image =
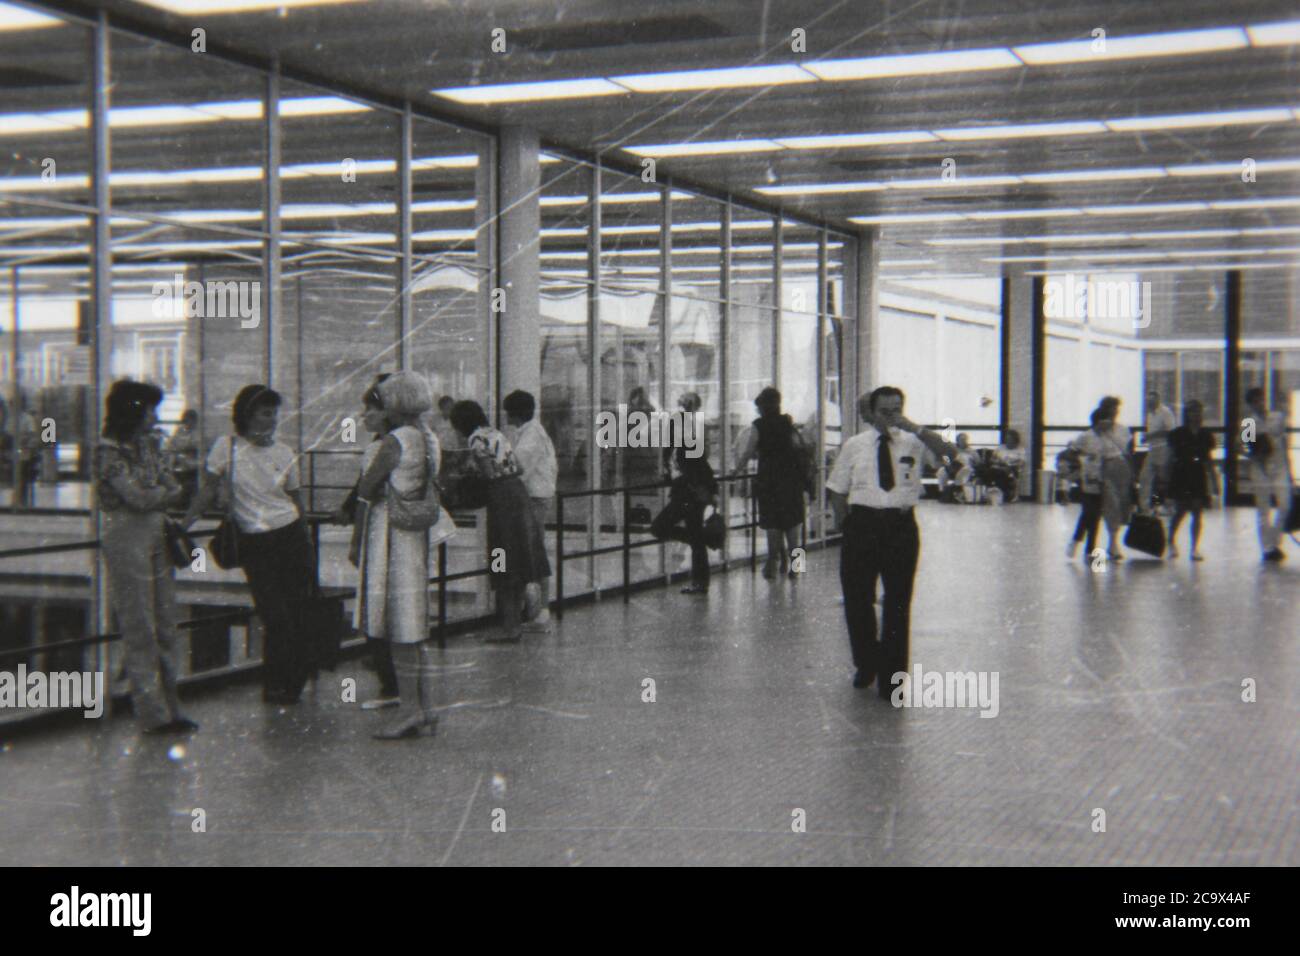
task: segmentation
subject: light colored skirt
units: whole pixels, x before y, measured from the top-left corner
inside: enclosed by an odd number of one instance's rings
[[[354,624],[358,632],[372,638],[385,638],[396,643],[412,644],[428,639],[429,619],[430,536],[428,531],[408,531],[389,527],[386,503],[380,502],[368,508],[366,532],[362,540]]]
[[[1122,458],[1111,458],[1103,460],[1102,471],[1103,517],[1108,528],[1117,529],[1128,523],[1133,507],[1132,482],[1132,471],[1126,459]]]

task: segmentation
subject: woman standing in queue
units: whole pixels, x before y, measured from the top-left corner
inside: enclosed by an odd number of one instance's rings
[[[384,436],[365,468],[358,487],[358,510],[349,558],[360,571],[356,612],[357,629],[369,639],[386,642],[391,653],[400,707],[392,722],[373,735],[377,739],[389,740],[435,733],[437,718],[427,677],[432,666],[426,661],[429,632],[428,584],[430,576],[430,531],[397,528],[390,520],[392,496],[419,497],[436,479],[440,463],[439,440],[421,418],[432,406],[432,397],[426,382],[414,372],[400,372],[385,378],[366,394],[365,405],[382,411]]]
[[[473,401],[459,401],[451,410],[451,423],[467,441],[472,471],[487,484],[487,545],[490,556],[504,555],[504,569],[489,575],[502,617],[503,630],[500,638],[488,639],[494,643],[516,643],[521,639],[523,608],[527,585],[550,576],[551,571],[540,526],[509,442],[501,432],[490,427],[483,408]]]
[[[248,385],[238,393],[231,411],[235,434],[217,439],[207,457],[203,483],[182,524],[186,528],[215,504],[223,486],[229,486],[231,511],[236,526],[239,559],[253,597],[255,610],[264,625],[263,701],[283,705],[297,703],[307,679],[315,673],[316,665],[308,623],[310,608],[319,593],[315,557],[300,498],[296,456],[287,445],[274,441],[282,397],[266,385]]]
[[[753,401],[759,413],[738,461],[737,472],[744,473],[750,460],[757,457],[758,467],[756,486],[760,527],[766,532],[768,552],[762,571],[764,579],[773,580],[780,573],[795,578],[797,573],[790,569],[790,557],[798,543],[800,529],[806,517],[804,496],[807,488],[807,449],[790,416],[781,413],[781,393],[773,387],[765,387]]]
[[[170,474],[165,457],[153,436],[163,392],[153,385],[122,379],[113,384],[106,399],[105,422],[95,458],[96,489],[103,520],[102,550],[106,561],[110,597],[123,636],[134,714],[143,722],[145,734],[180,733],[196,730],[198,726],[180,712],[173,655],[177,631],[173,570],[167,554],[165,512],[168,505],[179,505],[183,490]]]

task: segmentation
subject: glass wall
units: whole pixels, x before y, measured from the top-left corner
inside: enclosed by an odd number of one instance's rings
[[[244,384],[268,383],[285,397],[278,438],[296,450],[308,508],[319,527],[323,582],[348,588],[354,576],[345,559],[347,531],[324,522],[352,487],[367,436],[360,430],[360,397],[377,374],[407,367],[427,376],[437,396],[478,399],[494,419],[496,342],[489,330],[496,271],[494,236],[496,158],[494,137],[293,80],[109,26],[104,84],[107,189],[97,194],[92,158],[97,126],[92,54],[98,26],[35,13],[0,37],[6,68],[59,78],[58,84],[8,84],[0,96],[0,509],[61,512],[27,537],[7,531],[0,552],[21,546],[95,539],[91,467],[102,398],[112,380],[131,376],[162,388],[161,439],[169,439],[186,411],[196,412],[201,450],[229,431],[231,403]],[[602,548],[624,535],[648,541],[648,521],[665,502],[662,489],[634,494],[624,507],[620,487],[658,482],[665,460],[661,449],[595,447],[595,413],[627,409],[674,411],[688,392],[700,396],[706,457],[719,474],[734,470],[760,389],[778,385],[805,438],[833,454],[843,437],[839,409],[843,322],[842,258],[850,240],[817,227],[568,156],[540,156],[540,418],[556,446],[562,492],[601,492],[567,504],[565,549]],[[566,593],[622,584],[618,555],[566,564]],[[451,573],[483,567],[481,535],[471,514],[449,555]],[[681,569],[684,556],[653,546],[636,551],[631,576],[640,581]],[[473,579],[455,584],[450,616],[482,614],[492,605]],[[92,550],[62,563],[86,594],[99,590]],[[182,600],[192,609],[219,598],[182,573]],[[749,501],[727,488],[732,522],[744,523]],[[746,556],[748,532],[728,540],[725,557]],[[218,583],[235,585],[239,577],[215,572]]]

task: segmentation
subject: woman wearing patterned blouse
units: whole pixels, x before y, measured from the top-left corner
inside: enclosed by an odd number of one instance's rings
[[[168,470],[166,460],[154,437],[156,410],[164,394],[154,386],[123,379],[113,384],[107,397],[103,437],[96,450],[96,489],[103,518],[102,550],[106,559],[110,597],[123,637],[134,712],[144,725],[146,734],[195,731],[198,726],[180,713],[173,656],[177,629],[173,573],[166,549],[165,509],[179,503],[182,491]]]
[[[453,427],[467,440],[471,467],[488,485],[487,524],[487,544],[490,556],[504,555],[504,570],[490,575],[492,586],[498,593],[498,604],[503,620],[503,636],[493,642],[512,643],[520,641],[523,606],[527,585],[551,575],[542,533],[509,442],[502,433],[490,427],[482,407],[472,401],[460,401],[452,408],[450,416]]]

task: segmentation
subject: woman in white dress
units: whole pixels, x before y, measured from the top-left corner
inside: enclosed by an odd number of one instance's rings
[[[426,661],[429,626],[430,531],[393,528],[389,521],[387,499],[395,494],[414,498],[436,477],[440,461],[439,441],[420,417],[431,408],[431,395],[423,379],[413,373],[400,372],[379,383],[367,399],[377,399],[389,428],[364,470],[358,489],[358,509],[350,558],[360,571],[356,610],[356,627],[369,638],[390,641],[401,704],[393,721],[374,735],[378,740],[433,734],[437,721],[427,677],[430,668]]]

